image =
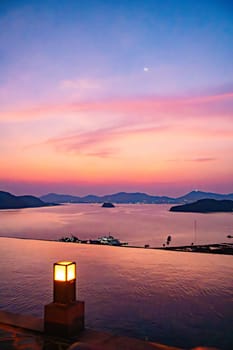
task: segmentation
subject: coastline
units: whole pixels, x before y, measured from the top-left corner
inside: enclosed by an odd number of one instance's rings
[[[23,237],[18,237],[0,236],[0,238],[16,239],[25,240],[41,241],[50,242],[56,242],[61,243],[81,245],[85,244],[86,245],[105,246],[109,246],[117,248],[130,248],[150,250],[158,250],[171,251],[191,253],[199,253],[212,254],[233,255],[233,243],[222,243],[202,244],[188,245],[176,246],[156,247],[145,245],[146,246],[127,245],[113,246],[115,245],[102,244],[74,242],[66,242],[53,239],[52,240],[46,239],[29,238]]]

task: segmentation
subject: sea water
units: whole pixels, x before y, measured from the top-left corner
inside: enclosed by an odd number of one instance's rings
[[[110,331],[115,334],[131,336],[185,348],[203,345],[217,347],[221,349],[229,349],[233,347],[232,331],[233,327],[232,297],[233,273],[233,261],[231,256],[153,250],[135,248],[115,247],[7,238],[0,238],[0,260],[1,266],[0,309],[43,317],[43,306],[52,301],[52,266],[54,262],[61,260],[77,261],[77,298],[86,302],[86,326],[97,330]],[[96,205],[68,205],[57,207],[11,211],[1,211],[0,216],[1,224],[0,235],[30,238],[56,239],[70,232],[83,238],[92,238],[110,232],[119,238],[132,244],[142,244],[160,245],[166,238],[168,233],[172,235],[172,243],[187,244],[193,239],[193,220],[197,221],[196,239],[200,242],[224,242],[232,221],[232,214],[193,214],[169,213],[168,206],[146,205],[123,205],[113,209],[104,209]]]

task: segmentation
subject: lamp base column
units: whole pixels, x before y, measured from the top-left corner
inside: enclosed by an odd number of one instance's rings
[[[85,323],[84,311],[85,305],[84,301],[76,301],[68,304],[52,303],[45,305],[44,312],[44,332],[49,335],[58,336],[68,338],[66,337],[71,337],[79,334],[85,328],[84,321]]]

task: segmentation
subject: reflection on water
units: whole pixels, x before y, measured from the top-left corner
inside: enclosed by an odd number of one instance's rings
[[[73,260],[77,262],[78,276],[77,282],[78,292],[78,299],[86,301],[86,320],[87,326],[95,329],[111,331],[116,334],[140,337],[163,343],[187,348],[202,345],[215,346],[221,349],[229,349],[233,346],[232,331],[232,287],[233,283],[232,272],[232,257],[201,254],[183,253],[141,249],[68,244],[70,243],[46,242],[0,238],[1,287],[0,292],[1,308],[14,312],[28,313],[38,316],[42,316],[44,304],[49,303],[52,299],[52,264],[59,260]]]
[[[25,237],[45,239],[57,239],[65,235],[70,234],[76,235],[81,239],[96,238],[100,235],[104,235],[110,232],[123,241],[127,241],[131,244],[140,245],[149,244],[155,246],[161,246],[165,241],[168,235],[172,235],[172,244],[175,245],[195,243],[219,243],[228,242],[227,235],[232,234],[233,222],[233,214],[229,213],[204,214],[190,213],[181,213],[169,212],[170,205],[118,205],[113,209],[103,208],[98,204],[75,204],[73,205],[65,205],[53,207],[16,210],[0,211],[0,236],[19,237]],[[196,235],[194,228],[195,221],[196,223]]]

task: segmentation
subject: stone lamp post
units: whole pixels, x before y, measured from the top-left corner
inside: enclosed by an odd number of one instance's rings
[[[60,262],[54,263],[53,270],[53,302],[44,306],[44,330],[47,335],[59,336],[67,338],[77,335],[84,329],[84,301],[76,301],[76,262],[62,261]]]

